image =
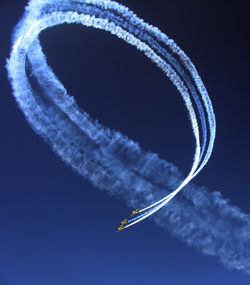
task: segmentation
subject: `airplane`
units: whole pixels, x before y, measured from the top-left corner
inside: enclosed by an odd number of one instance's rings
[[[128,223],[128,219],[123,220],[120,224],[120,225],[124,225],[124,224]]]
[[[124,225],[120,225],[117,229],[117,233],[118,232],[124,229],[126,227]]]
[[[133,216],[135,214],[139,213],[139,209],[137,207],[137,209],[131,212],[131,216]]]

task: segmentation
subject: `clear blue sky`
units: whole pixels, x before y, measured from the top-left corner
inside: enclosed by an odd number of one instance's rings
[[[236,271],[228,271],[216,259],[199,254],[194,249],[171,237],[168,233],[148,220],[131,229],[117,234],[115,230],[121,219],[126,217],[130,210],[123,201],[107,196],[105,192],[96,189],[62,162],[42,139],[36,135],[26,122],[13,97],[4,67],[5,59],[9,56],[11,31],[23,12],[26,0],[2,0],[0,4],[0,24],[1,34],[0,57],[0,107],[0,128],[1,132],[0,165],[0,285],[135,285],[175,284],[209,285],[213,284],[242,285],[250,284],[250,278]],[[182,99],[170,82],[145,56],[132,47],[107,33],[75,25],[67,26],[63,25],[44,32],[40,38],[49,62],[70,93],[76,97],[80,106],[103,124],[120,131],[141,144],[144,149],[159,153],[161,157],[175,164],[185,173],[190,169],[194,147],[194,142],[190,124]],[[213,102],[217,120],[217,135],[214,152],[208,164],[195,180],[196,185],[205,185],[211,191],[219,191],[235,205],[249,213],[250,196],[249,189],[250,152],[249,79],[249,50],[247,22],[247,1],[231,4],[227,1],[139,0],[119,1],[132,9],[144,20],[158,27],[172,37],[191,59],[197,68]]]

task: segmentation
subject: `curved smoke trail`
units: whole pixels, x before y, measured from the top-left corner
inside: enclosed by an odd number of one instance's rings
[[[156,28],[145,23],[125,7],[115,2],[100,0],[31,0],[26,8],[26,12],[16,28],[13,38],[13,47],[7,66],[15,97],[32,128],[48,142],[56,153],[67,163],[97,187],[106,190],[111,194],[123,197],[129,205],[142,207],[142,214],[130,222],[129,226],[151,215],[171,200],[206,164],[211,154],[215,137],[215,119],[211,102],[204,86],[194,66],[186,55],[173,41]],[[190,172],[185,179],[173,165],[160,159],[154,154],[141,150],[139,145],[118,132],[109,129],[92,120],[89,115],[80,109],[73,98],[68,95],[64,87],[47,64],[38,39],[39,33],[44,29],[64,23],[78,23],[108,31],[144,52],[170,79],[177,88],[183,98],[190,117],[196,144],[194,161]],[[158,224],[166,228],[173,234],[207,255],[217,255],[226,266],[250,273],[250,218],[235,207],[230,206],[217,192],[211,193],[189,184],[186,191],[172,201],[170,207],[165,207],[153,218]],[[39,84],[33,84],[30,76],[26,74],[26,66],[30,69]]]
[[[29,14],[22,23],[22,28],[18,29],[16,33],[16,40],[10,62],[14,57],[20,57],[20,51],[27,53],[32,67],[32,71],[41,86],[45,86],[44,91],[61,109],[75,123],[80,127],[82,131],[88,132],[89,126],[82,126],[79,119],[75,117],[75,113],[79,111],[76,105],[70,110],[65,109],[64,103],[56,102],[54,92],[49,94],[46,90],[47,85],[53,85],[55,92],[62,89],[65,94],[61,94],[61,101],[69,99],[66,92],[60,83],[55,77],[52,71],[48,69],[42,51],[38,55],[39,44],[31,44],[37,41],[37,37],[40,31],[49,27],[63,23],[71,23],[78,22],[84,25],[102,29],[110,32],[123,39],[145,53],[151,60],[157,64],[176,86],[183,98],[191,119],[191,123],[196,143],[196,149],[194,157],[194,161],[190,172],[180,185],[169,195],[149,206],[141,210],[140,212],[151,209],[126,227],[130,226],[142,220],[156,212],[173,198],[205,165],[211,154],[215,136],[215,120],[211,103],[206,91],[194,67],[186,55],[177,47],[175,43],[157,29],[148,25],[134,15],[126,8],[114,2],[98,1],[79,2],[65,1],[59,1],[58,6],[51,6],[50,1],[35,1],[30,4]],[[190,92],[196,105],[201,120],[203,135],[202,154],[201,151],[199,126],[196,113],[189,94]],[[50,81],[39,75],[33,63],[40,60],[39,66],[43,66],[43,73],[50,73]],[[210,134],[210,139],[206,147],[207,132],[206,123],[202,103],[205,107]],[[179,64],[174,54],[179,58],[179,62],[183,62],[184,68]],[[200,99],[195,89],[200,90]],[[47,132],[45,129],[45,136],[49,137]],[[167,49],[172,50],[172,56]],[[32,91],[31,86],[26,85]],[[204,158],[202,157],[205,150]],[[165,48],[161,47],[165,44]],[[93,134],[89,135],[93,138]],[[57,3],[55,0],[53,4]],[[193,78],[193,85],[191,81]]]

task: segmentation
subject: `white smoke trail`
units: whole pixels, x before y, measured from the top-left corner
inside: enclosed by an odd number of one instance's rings
[[[211,102],[204,86],[195,68],[188,57],[173,41],[156,28],[145,23],[125,7],[115,2],[100,0],[32,0],[27,7],[25,15],[16,28],[13,38],[13,47],[7,66],[15,97],[19,105],[33,129],[45,139],[59,156],[75,170],[90,181],[97,187],[107,190],[110,194],[122,196],[130,206],[137,206],[144,207],[143,214],[132,220],[130,226],[148,217],[160,209],[168,202],[202,170],[211,155],[215,137],[215,119]],[[183,178],[175,167],[159,159],[156,155],[142,151],[138,145],[118,132],[112,131],[93,120],[83,111],[79,108],[73,98],[68,95],[64,87],[47,64],[38,39],[39,33],[43,30],[64,23],[78,23],[107,31],[126,41],[141,51],[159,67],[168,76],[180,93],[188,110],[195,138],[196,146],[193,165],[187,177]],[[155,215],[156,222],[169,229],[173,235],[178,237],[206,254],[217,255],[227,266],[240,269],[249,273],[250,269],[249,238],[244,234],[249,233],[249,217],[229,205],[221,198],[201,191],[193,186],[189,186],[189,190],[184,192],[181,196],[183,200],[176,199],[171,202],[171,207],[161,209],[161,215]],[[219,233],[218,228],[212,228],[211,221],[218,212],[217,221],[229,228],[224,211],[230,211],[231,217],[239,222],[242,230],[242,235],[237,236],[241,249],[230,241],[231,248],[221,242],[221,236],[225,237],[224,233]],[[31,79],[26,72],[25,66],[29,66],[40,87],[35,87]],[[201,222],[198,215],[203,212],[207,213]],[[218,202],[223,209],[222,213],[216,209]],[[242,251],[244,243],[247,247],[247,251]],[[204,199],[201,206],[198,196]],[[208,238],[205,243],[204,237],[199,237],[205,234]],[[233,259],[228,258],[233,255]]]
[[[180,92],[183,98],[190,115],[192,125],[196,141],[196,149],[193,166],[188,176],[178,188],[176,194],[191,180],[196,170],[201,159],[200,150],[199,128],[195,113],[186,87],[174,70],[147,45],[120,27],[108,22],[107,19],[102,19],[87,15],[69,12],[62,12],[58,11],[56,12],[52,12],[48,15],[42,16],[37,19],[28,20],[29,26],[24,28],[25,34],[23,33],[17,39],[13,49],[14,56],[18,55],[18,50],[25,49],[27,53],[30,46],[40,31],[51,26],[63,23],[65,22],[70,23],[78,22],[85,25],[106,30],[114,34],[123,39],[132,45],[135,45],[140,50],[144,52],[151,60],[157,64],[172,81]],[[74,117],[76,112],[68,112],[58,101],[58,104],[65,113],[67,113],[71,120],[78,124]],[[164,198],[164,202],[159,201],[157,204],[164,206],[169,199]],[[56,79],[54,83],[58,89],[58,86],[62,87]],[[113,4],[109,7],[113,8],[115,4],[110,1],[106,7],[107,9],[109,4]],[[119,5],[115,8],[121,13],[122,8]],[[153,210],[151,214],[161,207],[159,206]],[[95,5],[96,1],[90,2]],[[34,75],[37,72],[33,69]],[[43,83],[40,79],[40,84],[43,85]],[[196,93],[193,97],[197,98]],[[52,100],[55,96],[51,96]],[[209,120],[212,116],[208,116]],[[205,148],[203,144],[203,152]],[[205,133],[204,138],[207,137]],[[39,82],[39,77],[37,75],[38,80]],[[146,215],[149,216],[150,212]]]

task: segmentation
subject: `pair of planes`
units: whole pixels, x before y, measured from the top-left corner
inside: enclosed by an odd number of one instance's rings
[[[120,224],[121,225],[117,228],[117,232],[118,232],[124,229],[125,228],[125,224],[128,223],[128,219],[124,219]],[[131,212],[131,217],[136,214],[139,213],[139,209],[137,209]]]

